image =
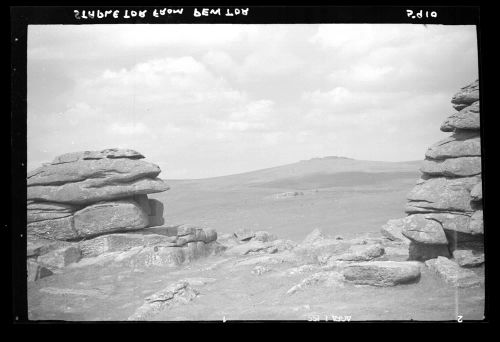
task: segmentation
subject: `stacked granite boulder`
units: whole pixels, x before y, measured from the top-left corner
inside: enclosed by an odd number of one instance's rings
[[[391,220],[383,227],[382,232],[387,237],[393,235],[394,239],[404,236],[409,244],[409,259],[424,261],[438,257],[453,258],[460,266],[469,267],[481,265],[484,261],[481,160],[479,105],[479,84],[477,80],[471,84],[461,89],[452,99],[453,107],[458,111],[446,119],[441,126],[441,131],[452,132],[451,136],[431,146],[427,151],[421,169],[422,177],[408,195],[408,200],[405,210],[408,216],[398,220]]]
[[[161,171],[157,165],[144,161],[144,156],[136,151],[123,149],[107,149],[100,151],[90,151],[70,153],[57,157],[50,163],[45,164],[27,175],[27,224],[28,246],[28,277],[33,280],[57,271],[69,264],[79,261],[83,257],[110,251],[128,250],[132,245],[147,246],[157,243],[162,243],[168,247],[180,247],[191,242],[216,240],[216,232],[207,233],[202,229],[188,229],[172,236],[172,229],[150,231],[152,227],[164,225],[162,202],[155,199],[149,199],[147,194],[162,192],[170,189],[158,176]],[[166,230],[170,234],[157,234],[152,232],[163,232]]]

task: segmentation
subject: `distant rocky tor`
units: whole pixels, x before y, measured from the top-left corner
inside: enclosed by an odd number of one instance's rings
[[[441,126],[441,131],[453,133],[450,137],[436,143],[427,150],[424,162],[421,168],[422,175],[408,195],[408,200],[405,210],[408,216],[404,218],[389,221],[381,230],[384,235],[395,240],[408,242],[410,259],[424,261],[432,269],[452,283],[460,282],[461,275],[465,274],[467,280],[475,274],[462,267],[476,267],[484,263],[484,249],[480,138],[479,95],[479,83],[477,79],[474,83],[462,88],[451,100],[454,108],[458,111],[446,119]]]
[[[158,177],[161,171],[157,165],[144,161],[144,156],[136,151],[123,149],[108,149],[100,151],[89,151],[70,153],[56,157],[51,163],[46,164],[27,174],[27,232],[28,280],[35,280],[59,271],[71,263],[87,264],[91,258],[98,258],[99,263],[116,256],[121,262],[128,260],[141,260],[144,264],[167,263],[177,264],[210,253],[218,236],[215,231],[187,225],[172,227],[164,227],[163,205],[160,201],[148,198],[147,194],[166,191],[170,188]]]

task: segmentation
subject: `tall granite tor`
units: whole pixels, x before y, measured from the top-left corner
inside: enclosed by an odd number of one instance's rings
[[[381,229],[385,236],[390,236],[392,232],[399,229],[404,237],[409,240],[409,251],[410,259],[423,260],[433,259],[439,256],[455,258],[463,252],[484,256],[481,165],[480,127],[479,112],[479,83],[477,79],[474,83],[462,88],[451,100],[453,107],[458,111],[446,119],[440,127],[442,132],[452,132],[451,136],[432,145],[427,151],[421,168],[422,176],[407,197],[408,201],[405,210],[408,216],[398,220],[391,220]]]
[[[158,177],[161,171],[157,165],[144,161],[144,156],[136,151],[124,149],[108,149],[100,151],[89,151],[70,153],[59,156],[52,161],[27,174],[27,231],[28,235],[57,240],[70,240],[89,237],[112,232],[139,229],[163,224],[163,203],[153,199],[148,199],[147,194],[166,191],[170,188]]]

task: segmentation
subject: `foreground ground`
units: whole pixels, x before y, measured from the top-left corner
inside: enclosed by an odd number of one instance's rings
[[[351,321],[366,320],[455,320],[460,316],[465,320],[479,320],[483,318],[484,304],[484,287],[460,289],[447,284],[435,274],[423,268],[419,283],[387,287],[378,287],[347,284],[339,287],[320,284],[307,287],[292,294],[286,292],[319,269],[313,267],[300,270],[296,266],[287,262],[265,265],[266,271],[260,275],[255,272],[262,255],[235,257],[221,255],[199,260],[181,268],[161,267],[139,269],[112,267],[90,267],[68,270],[63,274],[42,279],[29,285],[30,319],[59,320],[125,320],[143,304],[146,297],[181,279],[202,279],[193,286],[200,294],[189,303],[173,305],[154,316],[153,320],[327,320],[332,321],[336,317],[350,316]]]

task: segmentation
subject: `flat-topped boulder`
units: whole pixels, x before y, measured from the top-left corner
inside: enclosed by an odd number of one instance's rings
[[[342,274],[343,273],[345,280],[356,284],[378,286],[394,286],[400,284],[405,284],[414,282],[419,280],[420,276],[420,266],[414,262],[379,261],[369,261],[367,262],[363,262],[350,264],[344,267]]]
[[[126,149],[111,148],[98,151],[87,151],[66,153],[55,158],[51,163],[52,164],[68,163],[73,162],[80,160],[95,160],[107,158],[114,159],[120,158],[135,159],[140,159],[145,158],[142,154],[134,150]]]
[[[125,158],[119,159],[113,159],[106,158],[94,160],[79,160],[72,162],[56,164],[47,164],[30,173],[27,179],[28,186],[39,185],[59,185],[87,180],[89,181],[90,186],[98,187],[119,182],[127,182],[142,178],[155,178],[161,171],[157,165],[142,160]]]

